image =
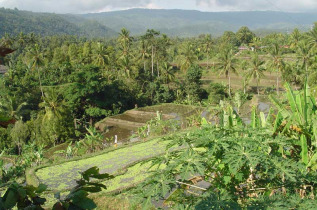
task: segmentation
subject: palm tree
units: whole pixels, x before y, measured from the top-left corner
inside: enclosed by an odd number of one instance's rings
[[[305,74],[307,78],[308,75],[308,69],[311,64],[311,60],[313,56],[311,45],[309,44],[308,40],[304,39],[299,42],[297,48],[297,52],[296,50],[299,59],[300,59],[302,63],[302,66],[305,70]]]
[[[50,120],[54,118],[58,118],[60,119],[62,118],[64,113],[65,113],[66,107],[65,102],[62,100],[61,99],[57,92],[53,89],[48,89],[46,92],[45,96],[43,99],[43,103],[42,101],[39,105],[40,108],[44,108],[45,114],[43,118],[43,121]]]
[[[207,69],[209,69],[209,55],[211,51],[212,45],[213,44],[212,39],[210,34],[209,34],[205,36],[204,41],[204,45],[203,45],[205,53],[206,53],[207,59]]]
[[[57,93],[55,89],[51,88],[45,92],[45,96],[41,99],[44,101],[39,104],[39,107],[43,109],[42,113],[43,113],[42,121],[42,125],[41,129],[44,130],[48,130],[47,134],[47,138],[55,145],[59,139],[64,133],[67,129],[65,126],[65,121],[69,120],[68,115],[68,108],[64,100],[62,100],[61,96]]]
[[[147,47],[148,47],[145,41],[144,37],[142,37],[141,40],[141,45],[139,50],[140,56],[140,57],[143,61],[144,71],[146,71],[146,57],[147,59],[149,55],[147,51]]]
[[[257,53],[254,53],[254,55],[252,57],[249,70],[246,76],[249,79],[254,78],[252,79],[256,79],[257,83],[257,93],[259,96],[259,85],[260,79],[264,77],[264,73],[263,73],[265,70],[264,66],[265,62],[264,61],[259,59],[259,57]]]
[[[234,73],[237,74],[236,66],[238,61],[234,56],[233,50],[228,47],[225,47],[220,53],[218,58],[219,62],[217,65],[217,69],[221,71],[220,72],[219,74],[224,74],[228,79],[229,91],[229,95],[231,98],[231,80],[230,73]]]
[[[131,78],[132,73],[136,70],[136,68],[133,64],[133,63],[129,57],[124,57],[120,59],[119,60],[119,65],[123,71],[125,75],[129,78]]]
[[[290,47],[294,49],[296,49],[301,39],[301,34],[298,28],[297,29],[296,27],[290,36]]]
[[[30,49],[27,53],[28,60],[32,70],[37,70],[38,75],[39,79],[40,88],[42,96],[43,98],[44,96],[44,94],[42,86],[40,71],[40,67],[44,65],[44,57],[40,50],[40,48],[38,44],[35,44],[33,48]]]
[[[246,88],[248,84],[247,81],[248,83],[247,73],[248,75],[247,69],[248,71],[248,64],[244,59],[240,64],[240,69],[242,70],[243,82],[243,91],[245,95],[246,93]]]
[[[151,46],[151,59],[152,75],[153,78],[154,74],[154,66],[155,46],[156,42],[155,44],[155,37],[159,35],[161,33],[158,31],[156,31],[152,29],[148,29],[145,35],[144,36],[144,37],[148,42]]]
[[[188,42],[184,44],[181,50],[181,52],[178,59],[179,60],[180,68],[181,70],[185,72],[191,66],[196,62],[198,58],[197,57],[194,52],[195,51],[193,45],[189,42]]]
[[[314,26],[310,32],[308,33],[308,37],[310,41],[310,44],[312,44],[314,48],[317,48],[317,21],[314,25]]]
[[[261,45],[262,43],[261,38],[257,37],[253,37],[253,38],[249,44],[249,46],[253,48],[255,52],[256,50],[257,52],[257,50]]]
[[[130,46],[131,46],[133,39],[130,35],[130,33],[127,29],[123,28],[122,28],[119,34],[118,41],[118,42],[120,45],[121,51],[122,49],[122,56],[125,57],[129,55]]]
[[[23,109],[27,104],[26,102],[19,103],[16,97],[14,96],[12,97],[7,97],[0,100],[0,112],[7,113],[9,117],[13,118],[14,119],[18,120],[22,117],[21,116]]]
[[[174,81],[175,77],[173,70],[173,66],[170,65],[166,62],[165,61],[162,65],[162,76],[165,83],[168,84],[173,81]]]
[[[102,43],[98,42],[94,50],[93,55],[93,64],[94,64],[100,67],[104,67],[108,62],[109,58],[106,51],[105,47]]]
[[[277,90],[277,95],[279,95],[279,73],[284,71],[285,65],[285,64],[282,57],[282,52],[278,43],[276,41],[269,49],[269,53],[271,57],[271,59],[269,62],[269,66],[277,71],[277,85],[276,92]]]

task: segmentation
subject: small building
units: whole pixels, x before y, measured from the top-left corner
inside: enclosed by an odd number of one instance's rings
[[[244,46],[240,46],[238,49],[240,50],[238,51],[249,51],[250,49],[248,47]]]
[[[5,74],[7,71],[7,67],[3,65],[0,65],[0,74]]]

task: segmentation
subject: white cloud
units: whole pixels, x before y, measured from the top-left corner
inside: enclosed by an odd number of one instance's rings
[[[196,3],[199,8],[204,8],[204,10],[215,11],[239,11],[260,10],[271,10],[282,11],[299,12],[308,11],[315,12],[317,9],[317,0],[196,0]]]
[[[139,7],[144,7],[150,6],[151,0],[0,0],[0,7],[17,8],[21,10],[27,10],[41,12],[69,13],[82,13],[104,11],[108,11],[120,9],[125,9]]]
[[[80,13],[99,12],[135,8],[144,8],[159,9],[163,8],[168,9],[175,9],[179,8],[184,9],[193,9],[207,11],[234,11],[265,10],[290,11],[317,12],[317,0],[0,0],[0,7],[15,8],[15,7],[21,10],[27,10],[39,12],[71,13]]]

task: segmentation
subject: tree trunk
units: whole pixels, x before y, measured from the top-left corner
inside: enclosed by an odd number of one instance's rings
[[[231,97],[231,79],[229,75],[228,74],[229,87],[229,97]]]
[[[160,77],[159,70],[159,65],[157,60],[157,69],[158,77]]]
[[[209,56],[207,52],[207,71],[209,68]]]
[[[154,74],[154,49],[152,44],[152,57],[151,55],[152,63],[152,78]]]
[[[259,80],[257,80],[257,93],[259,97]]]
[[[279,75],[277,75],[277,88],[276,86],[277,95],[279,95]]]
[[[245,79],[243,84],[244,94],[246,94],[246,83]]]
[[[44,94],[41,81],[40,72],[38,66],[37,69],[38,73],[40,88],[42,97],[44,98]]]
[[[144,72],[146,72],[146,62],[144,58]]]

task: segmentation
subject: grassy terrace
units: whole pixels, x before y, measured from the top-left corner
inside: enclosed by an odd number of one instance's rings
[[[52,190],[63,191],[72,188],[75,184],[75,180],[79,178],[80,176],[79,172],[94,166],[99,167],[101,172],[105,172],[113,174],[122,174],[117,177],[106,184],[110,186],[107,191],[113,191],[116,185],[120,185],[120,189],[139,181],[135,176],[136,173],[140,174],[140,167],[144,172],[148,169],[149,162],[144,165],[138,164],[133,165],[133,164],[161,154],[165,151],[165,148],[169,141],[163,141],[160,139],[155,139],[143,143],[135,144],[104,153],[96,156],[78,160],[73,160],[56,165],[49,166],[38,169],[35,173],[40,182],[46,184]],[[124,173],[122,173],[122,169],[124,169],[127,168]],[[130,166],[132,167],[126,168]]]

